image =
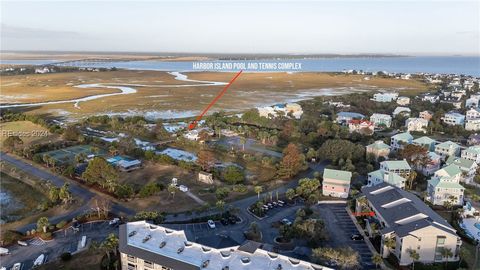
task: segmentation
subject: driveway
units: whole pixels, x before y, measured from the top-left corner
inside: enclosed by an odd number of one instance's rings
[[[362,269],[374,269],[375,267],[371,260],[372,254],[364,240],[355,241],[350,239],[352,234],[360,234],[345,209],[346,205],[343,203],[338,204],[320,204],[313,207],[320,215],[325,222],[330,238],[324,245],[335,248],[344,247],[350,247],[359,253],[361,261]]]

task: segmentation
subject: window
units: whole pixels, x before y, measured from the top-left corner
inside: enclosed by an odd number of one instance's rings
[[[144,261],[144,266],[148,268],[154,268],[154,263],[153,263],[149,261]]]
[[[136,263],[136,257],[129,255],[127,255],[127,260],[130,262]]]
[[[437,236],[437,245],[441,245],[445,244],[445,239],[447,238],[443,236],[439,236],[438,238]]]
[[[129,263],[128,262],[127,269],[130,270],[136,270],[136,268],[137,270],[136,265]]]

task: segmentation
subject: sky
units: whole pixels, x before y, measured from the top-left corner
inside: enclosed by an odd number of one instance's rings
[[[346,1],[272,1],[262,2],[245,1],[241,2],[231,1],[177,1],[173,2],[159,1],[84,1],[80,2],[70,1],[15,1],[1,0],[1,50],[68,51],[112,51],[202,53],[271,53],[294,54],[351,54],[380,53],[416,55],[480,55],[480,1]]]

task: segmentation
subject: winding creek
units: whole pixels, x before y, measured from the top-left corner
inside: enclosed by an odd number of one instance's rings
[[[209,86],[219,86],[228,84],[223,82],[208,81],[204,81],[188,79],[188,76],[180,73],[181,72],[169,72],[176,80],[188,82],[195,82],[200,84],[191,84],[169,85],[153,85],[131,84],[121,84],[117,85],[109,83],[81,84],[73,87],[84,89],[89,88],[102,88],[117,89],[121,91],[116,93],[102,94],[94,95],[80,98],[64,100],[27,103],[10,104],[6,104],[0,105],[0,109],[7,108],[27,107],[57,104],[74,103],[74,108],[80,108],[79,103],[112,96],[125,95],[137,93],[137,90],[130,86],[145,87],[186,87]]]

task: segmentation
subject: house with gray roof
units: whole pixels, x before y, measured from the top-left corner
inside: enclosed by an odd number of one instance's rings
[[[418,261],[424,263],[430,263],[459,260],[459,251],[462,244],[461,238],[456,234],[456,230],[444,219],[429,207],[419,198],[415,195],[384,182],[384,183],[370,187],[364,186],[361,191],[367,200],[368,208],[375,213],[374,217],[380,225],[381,243],[381,249],[380,254],[385,258],[392,254],[396,257],[400,265],[404,266],[413,263],[412,259],[409,255],[409,250],[416,250],[420,256]],[[444,248],[449,248],[454,255],[447,258],[443,256],[441,252]],[[393,239],[395,244],[393,248],[389,247],[385,244],[387,239]]]

